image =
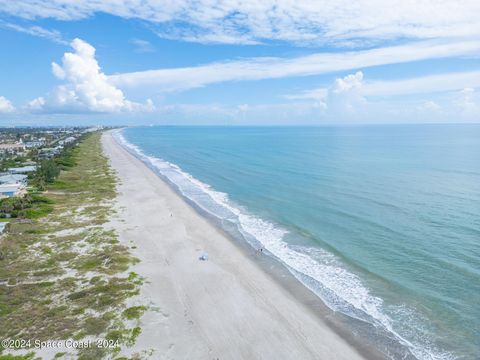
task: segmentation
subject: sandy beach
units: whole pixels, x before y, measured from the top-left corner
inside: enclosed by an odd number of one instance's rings
[[[119,178],[117,206],[118,216],[114,223],[122,242],[132,247],[132,253],[141,261],[132,269],[147,280],[140,297],[153,307],[142,317],[142,332],[135,347],[156,350],[152,358],[165,359],[346,359],[351,360],[367,358],[358,349],[329,327],[326,322],[260,266],[262,254],[245,251],[203,218],[144,164],[121,147],[110,133],[105,133],[102,139],[104,150]],[[209,261],[198,261],[203,252],[208,252]]]

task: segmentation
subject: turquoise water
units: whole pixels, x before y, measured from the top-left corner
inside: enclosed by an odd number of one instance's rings
[[[227,229],[241,235],[254,246],[262,246],[289,268],[293,274],[319,295],[328,307],[372,326],[371,336],[380,336],[384,342],[380,347],[393,358],[446,359],[480,359],[480,125],[393,125],[388,126],[315,127],[152,127],[124,129],[123,135],[145,161],[197,207],[216,219]]]

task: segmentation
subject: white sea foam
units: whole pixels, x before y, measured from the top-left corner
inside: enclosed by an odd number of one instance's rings
[[[428,341],[410,341],[400,334],[393,325],[392,319],[384,312],[382,299],[371,294],[358,276],[347,270],[333,254],[321,249],[290,245],[284,239],[288,231],[270,222],[252,215],[247,211],[230,200],[227,194],[217,191],[185,172],[178,166],[167,161],[146,155],[139,147],[127,141],[119,130],[114,136],[125,148],[138,157],[175,187],[181,194],[204,211],[221,220],[228,221],[235,224],[238,230],[251,245],[263,247],[278,260],[286,266],[293,275],[320,297],[325,304],[333,310],[382,328],[395,337],[399,343],[407,347],[416,358],[424,360],[450,360],[455,358],[452,354],[439,351],[427,345]],[[412,324],[416,323],[413,318]]]

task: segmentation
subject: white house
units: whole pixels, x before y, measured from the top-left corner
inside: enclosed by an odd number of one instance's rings
[[[0,184],[0,198],[3,197],[10,197],[18,195],[20,195],[23,190],[24,190],[24,186],[21,184]]]
[[[24,174],[36,171],[36,166],[32,165],[33,166],[29,166],[9,168],[8,171],[11,174]]]
[[[72,136],[68,137],[64,139],[59,141],[60,146],[61,145],[65,145],[73,142],[77,139],[74,137],[70,137]]]
[[[21,184],[26,185],[27,183],[28,176],[23,174],[10,174],[6,175],[0,176],[0,184]]]

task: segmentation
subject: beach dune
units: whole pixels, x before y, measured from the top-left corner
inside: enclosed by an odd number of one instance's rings
[[[146,282],[142,289],[141,298],[152,307],[142,318],[142,333],[137,342],[136,349],[155,349],[153,358],[166,359],[337,359],[355,360],[363,358],[358,350],[329,327],[324,321],[269,274],[258,263],[257,258],[264,255],[243,251],[230,239],[201,216],[145,165],[117,143],[111,133],[107,132],[102,137],[103,148],[119,178],[117,207],[119,211],[115,224],[122,242],[132,247],[132,253],[142,261],[132,269],[145,278]],[[208,252],[208,261],[200,261],[199,257]]]

